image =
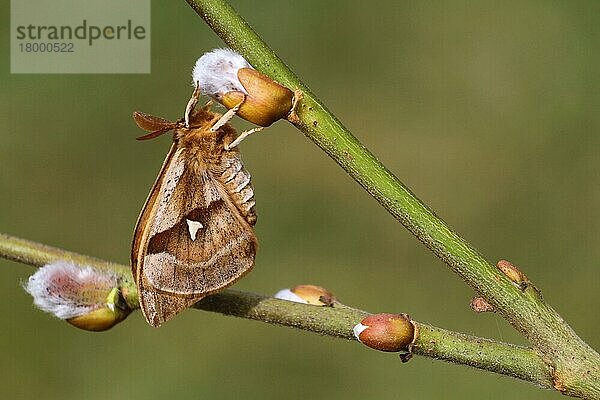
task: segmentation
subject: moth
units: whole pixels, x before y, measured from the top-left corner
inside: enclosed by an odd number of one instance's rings
[[[208,295],[231,285],[252,269],[258,244],[253,228],[256,220],[254,192],[250,175],[244,167],[237,146],[240,138],[227,122],[235,113],[235,108],[222,115],[211,110],[211,102],[195,111],[200,91],[197,87],[186,109],[185,117],[175,122],[136,111],[133,116],[138,126],[150,133],[137,138],[141,140],[151,139],[173,130],[173,143],[137,221],[133,240],[131,257],[132,271],[138,290],[140,307],[147,322],[155,328]]]

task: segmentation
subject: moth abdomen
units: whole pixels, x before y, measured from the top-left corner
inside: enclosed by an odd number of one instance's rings
[[[251,175],[244,167],[238,154],[235,157],[223,160],[224,171],[220,177],[222,183],[229,194],[231,199],[242,215],[250,225],[255,225],[257,218],[254,208],[255,204],[254,195],[254,190],[251,181]]]

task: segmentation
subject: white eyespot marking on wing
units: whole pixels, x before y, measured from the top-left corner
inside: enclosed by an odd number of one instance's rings
[[[198,230],[199,230],[204,227],[203,224],[197,221],[186,219],[187,224],[189,233],[192,240],[193,242],[196,239]]]

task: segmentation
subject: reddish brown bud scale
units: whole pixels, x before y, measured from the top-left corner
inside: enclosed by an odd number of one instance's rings
[[[359,341],[367,346],[380,351],[391,352],[409,351],[411,346],[415,339],[415,327],[410,318],[407,314],[393,314],[381,313],[367,316],[358,324],[354,328],[354,332]]]
[[[273,296],[278,299],[319,306],[328,306],[332,307],[337,304],[340,304],[334,294],[322,287],[314,285],[298,285],[290,289],[288,288],[282,289]]]
[[[470,306],[472,310],[479,313],[484,312],[493,312],[495,311],[492,305],[491,305],[482,297],[478,297],[471,298]]]
[[[331,305],[338,300],[335,297],[331,292],[324,288],[319,286],[313,285],[299,285],[291,289],[292,292],[307,302],[307,304],[318,305]]]
[[[525,274],[524,274],[514,265],[510,262],[505,260],[501,260],[497,262],[497,268],[501,270],[504,274],[506,276],[513,282],[517,284],[523,291],[529,285],[529,281]]]

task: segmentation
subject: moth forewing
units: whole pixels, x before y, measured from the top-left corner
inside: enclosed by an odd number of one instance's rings
[[[131,260],[132,264],[132,271],[138,290],[138,296],[141,310],[145,318],[150,325],[157,327],[174,315],[200,299],[185,299],[157,293],[156,289],[147,283],[143,273],[144,259],[152,226],[156,223],[156,207],[159,197],[164,198],[165,181],[174,175],[173,167],[179,164],[181,160],[172,161],[177,152],[177,147],[175,142],[171,147],[158,176],[139,216],[133,239]]]
[[[131,260],[133,277],[137,280],[139,265],[142,265],[139,261],[139,257],[142,253],[141,250],[142,242],[147,242],[148,229],[150,226],[149,222],[156,199],[160,192],[160,187],[162,184],[165,175],[171,164],[171,160],[176,150],[176,145],[173,144],[164,161],[158,176],[157,177],[140,213],[137,221],[132,244]]]
[[[141,308],[148,323],[158,326],[202,298],[234,283],[252,268],[258,243],[252,227],[256,219],[250,175],[244,169],[237,149],[225,150],[226,146],[235,139],[235,131],[227,124],[212,133],[210,129],[221,115],[211,112],[207,106],[190,115],[190,129],[181,123],[174,124],[174,142],[138,220],[132,247],[132,268],[138,289]],[[153,124],[143,124],[148,128],[154,128]]]

